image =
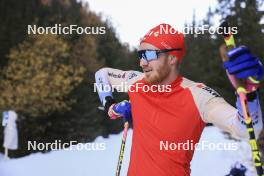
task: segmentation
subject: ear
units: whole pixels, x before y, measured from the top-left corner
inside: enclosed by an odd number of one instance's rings
[[[178,61],[177,57],[173,55],[169,55],[169,62],[171,65],[175,65],[173,64],[177,65]]]

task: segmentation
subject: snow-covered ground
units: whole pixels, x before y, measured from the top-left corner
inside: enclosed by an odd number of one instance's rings
[[[93,143],[104,143],[105,150],[70,150],[72,151],[66,150],[54,151],[44,154],[40,153],[32,154],[28,156],[17,159],[4,160],[2,154],[0,154],[0,176],[56,176],[60,175],[67,176],[114,176],[121,142],[121,134],[117,135],[110,135],[110,138],[105,139],[99,136]],[[239,149],[236,151],[218,151],[200,150],[195,152],[191,165],[192,172],[190,176],[223,176],[229,173],[230,168],[237,160],[248,166],[250,165],[250,149],[246,142],[237,142],[228,139],[215,127],[206,127],[201,137],[201,141],[206,141],[214,143],[236,143]],[[129,130],[128,135],[123,163],[121,172],[121,176],[125,176],[128,167],[132,130]],[[252,172],[248,171],[246,176],[253,176]]]

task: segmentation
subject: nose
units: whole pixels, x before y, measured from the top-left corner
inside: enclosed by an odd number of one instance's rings
[[[140,67],[143,67],[148,65],[148,62],[144,59],[140,59]]]

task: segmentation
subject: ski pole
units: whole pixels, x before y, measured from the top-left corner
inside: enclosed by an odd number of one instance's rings
[[[127,120],[124,124],[124,128],[123,133],[121,146],[119,155],[117,167],[116,172],[116,176],[120,176],[120,172],[123,159],[125,146],[127,136],[127,132],[129,127],[129,124]]]
[[[252,155],[252,156],[254,163],[258,176],[264,176],[262,165],[260,158],[260,155],[255,135],[251,117],[248,108],[248,102],[246,94],[247,92],[245,86],[245,80],[239,80],[233,75],[231,75],[227,72],[228,77],[235,88],[239,96],[239,97],[243,112],[243,115],[245,119],[246,126],[249,136],[249,143],[251,147]],[[226,46],[227,47],[224,46],[220,47],[220,53],[223,61],[226,61],[230,59],[226,56],[226,53],[227,49],[231,49],[235,47],[235,41],[233,36],[232,33],[227,33],[229,34],[224,34],[224,38]],[[225,21],[219,26],[222,27],[223,32],[224,31],[228,31],[228,26],[229,28],[227,21]],[[248,79],[252,82],[254,83],[258,83],[260,81],[255,80],[252,76],[246,79]]]

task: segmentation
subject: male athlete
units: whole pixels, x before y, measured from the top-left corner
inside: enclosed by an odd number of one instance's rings
[[[242,139],[248,139],[243,113],[238,98],[235,108],[230,105],[215,91],[203,84],[194,82],[180,75],[179,67],[185,54],[185,49],[184,36],[167,24],[160,24],[149,31],[141,41],[138,51],[141,66],[143,73],[135,71],[125,71],[109,68],[103,68],[96,72],[95,76],[100,99],[111,119],[115,119],[121,117],[133,123],[133,134],[129,168],[127,176],[190,176],[190,165],[193,155],[194,149],[186,150],[181,149],[175,150],[167,150],[161,149],[161,142],[175,143],[177,144],[192,141],[198,143],[201,135],[206,123],[211,123],[223,130],[228,132],[234,137]],[[228,73],[234,75],[238,78],[246,78],[253,76],[260,80],[263,76],[261,64],[259,58],[251,54],[247,47],[240,47],[232,50],[227,53],[228,57],[233,59],[230,61],[225,61],[224,66]],[[262,128],[262,116],[260,108],[258,92],[248,86],[248,95],[250,113],[252,117],[256,136],[258,136]],[[124,101],[117,103],[114,99],[110,90],[104,86],[115,86],[118,90],[117,85],[128,88],[129,101]],[[171,32],[165,32],[160,29],[167,29]]]

